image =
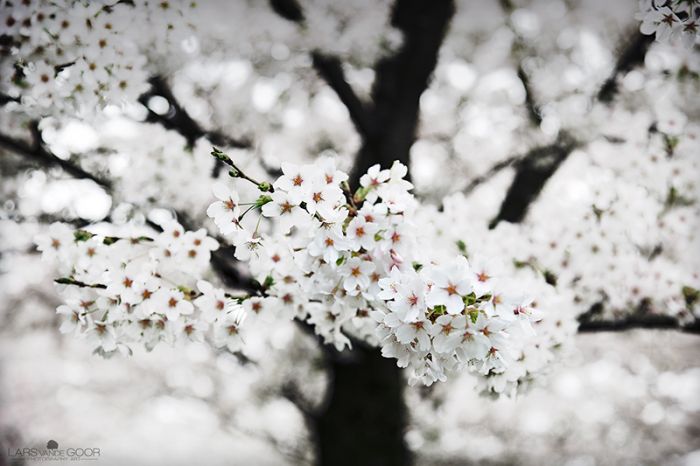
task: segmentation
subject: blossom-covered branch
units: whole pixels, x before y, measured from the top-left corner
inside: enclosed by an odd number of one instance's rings
[[[610,76],[604,83],[597,95],[597,99],[602,102],[611,102],[618,91],[618,79],[625,73],[630,71],[643,63],[646,53],[653,41],[653,36],[645,35],[638,32],[633,37],[623,49],[619,55],[614,68]]]
[[[334,91],[345,106],[358,133],[363,137],[369,135],[370,127],[368,104],[360,99],[347,81],[339,58],[318,50],[311,51],[312,63],[319,75]],[[271,0],[271,7],[283,18],[303,26],[304,20],[304,14],[302,8],[296,0]]]
[[[166,128],[177,132],[182,135],[190,146],[194,146],[198,139],[204,138],[213,144],[218,146],[236,148],[249,148],[251,145],[250,141],[234,139],[218,131],[209,131],[202,128],[200,124],[195,121],[180,104],[173,94],[164,77],[160,76],[153,76],[148,80],[151,87],[149,91],[141,95],[138,100],[148,109],[147,121],[161,124]],[[166,100],[169,106],[166,112],[156,113],[149,105],[149,100],[155,96],[160,96]]]
[[[44,167],[59,167],[72,177],[90,180],[108,190],[111,188],[111,181],[88,172],[74,162],[58,157],[46,149],[42,139],[40,130],[37,122],[30,122],[31,143],[26,142],[0,133],[0,146]]]
[[[535,200],[547,181],[578,144],[567,133],[562,133],[554,144],[533,149],[525,157],[518,161],[515,177],[508,190],[505,198],[496,217],[492,221],[490,225],[494,226],[503,220],[516,223],[521,221],[524,217],[530,204]]]

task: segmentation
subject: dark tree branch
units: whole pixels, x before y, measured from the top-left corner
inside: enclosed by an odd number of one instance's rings
[[[304,17],[302,9],[297,0],[270,0],[271,7],[278,15],[290,21],[300,23],[304,21]]]
[[[347,109],[354,125],[359,134],[363,137],[368,134],[370,130],[368,118],[368,112],[365,103],[357,96],[345,77],[341,62],[337,57],[327,55],[315,50],[312,54],[313,65],[319,74],[325,81],[336,93]]]
[[[148,111],[147,122],[158,123],[167,129],[175,131],[182,135],[186,140],[189,146],[193,146],[199,138],[204,137],[216,146],[239,148],[249,148],[251,145],[250,141],[233,139],[220,132],[204,130],[187,112],[178,102],[164,78],[160,76],[154,76],[149,81],[151,85],[151,90],[141,95],[138,100]],[[169,110],[162,115],[151,110],[148,105],[149,100],[155,96],[163,97],[169,104]]]
[[[483,183],[489,180],[498,173],[504,169],[513,166],[517,168],[518,164],[526,157],[520,156],[513,156],[499,162],[491,167],[488,171],[481,175],[474,178],[470,182],[462,191],[466,195],[470,194],[473,190]]]
[[[617,61],[614,69],[611,75],[605,82],[598,93],[597,99],[602,102],[608,103],[613,100],[618,91],[618,85],[617,80],[620,75],[629,71],[642,64],[648,50],[654,39],[654,35],[645,35],[637,31],[633,37],[622,51]]]
[[[242,290],[252,294],[260,294],[262,287],[253,277],[244,273],[235,266],[234,258],[235,250],[233,246],[227,244],[223,238],[217,237],[220,247],[211,253],[210,264],[213,270],[225,286],[234,289]],[[198,227],[192,219],[184,212],[177,211],[175,213],[179,223],[188,231],[195,231]]]
[[[518,223],[524,218],[531,203],[536,199],[548,180],[556,171],[561,164],[579,144],[565,133],[562,133],[554,144],[533,149],[518,163],[516,175],[507,192],[498,214],[492,221],[490,227],[494,227],[502,220]]]
[[[58,158],[47,150],[41,141],[41,135],[37,124],[33,123],[30,128],[33,139],[33,145],[28,143],[0,134],[0,146],[45,167],[59,166],[67,173],[75,178],[92,180],[103,188],[110,194],[112,193],[112,184],[110,180],[100,178],[87,172],[77,165],[69,161]],[[260,290],[260,284],[251,277],[244,274],[234,265],[233,258],[234,250],[232,246],[225,245],[222,239],[218,240],[224,245],[212,253],[210,261],[212,268],[224,284],[230,288],[243,290],[257,294]],[[196,230],[197,226],[183,212],[178,212],[177,217],[181,224],[188,230]],[[150,223],[151,228],[159,230],[159,226]],[[80,222],[83,227],[84,222]]]
[[[377,163],[384,167],[388,167],[396,160],[408,165],[410,148],[415,140],[419,109],[419,99],[426,87],[437,63],[439,50],[454,12],[454,2],[450,0],[441,0],[430,2],[419,0],[399,0],[394,5],[392,13],[392,25],[402,32],[404,41],[400,50],[394,55],[381,59],[375,68],[376,76],[372,92],[373,109],[370,115],[370,130],[364,139],[350,176],[350,184],[354,187],[359,184],[359,178],[373,165]]]
[[[14,102],[18,103],[20,102],[20,98],[11,96],[3,93],[0,93],[0,107],[1,107],[10,102]]]
[[[340,58],[326,54],[319,50],[311,51],[312,64],[321,78],[331,87],[348,110],[351,120],[359,134],[364,137],[368,134],[369,128],[368,111],[367,106],[357,95],[347,81]],[[300,4],[295,0],[270,0],[271,6],[276,13],[286,19],[301,25],[304,21],[304,16]]]
[[[111,181],[92,174],[86,171],[77,164],[70,161],[62,159],[49,152],[44,145],[37,122],[32,122],[30,126],[30,130],[33,142],[29,143],[0,133],[0,146],[44,167],[59,167],[68,174],[73,177],[83,179],[87,179],[92,181],[109,191],[111,188]]]
[[[602,319],[580,320],[580,324],[578,330],[579,333],[606,332],[613,332],[626,331],[634,329],[656,329],[677,330],[690,333],[700,334],[700,325],[697,319],[692,324],[684,325],[680,324],[678,320],[671,316],[655,314],[632,314],[623,318],[612,320]]]
[[[511,48],[511,52],[518,64],[517,69],[517,74],[523,85],[525,92],[525,104],[529,119],[534,126],[539,126],[542,120],[539,107],[534,96],[534,91],[531,85],[530,80],[523,66],[523,53],[527,48],[527,43],[512,22],[512,14],[515,9],[515,5],[509,0],[501,0],[500,3],[501,8],[506,16],[506,23],[514,34],[514,40]]]
[[[396,0],[392,13],[392,24],[404,33],[404,44],[397,54],[380,60],[375,68],[376,76],[372,92],[372,106],[363,104],[346,81],[340,60],[317,51],[312,53],[314,67],[344,103],[363,142],[350,176],[350,186],[356,187],[362,174],[376,163],[388,168],[396,159],[408,165],[410,148],[415,139],[420,96],[426,88],[437,62],[438,52],[454,10],[453,0],[426,2],[422,0]],[[383,357],[378,350],[353,341],[353,351],[340,353],[324,345],[324,358],[328,366],[329,384],[326,398],[314,419],[313,425],[318,443],[319,464],[350,465],[405,465],[411,463],[411,455],[403,439],[406,422],[406,410],[402,394],[404,382],[395,362]],[[297,22],[303,22],[303,13],[296,0],[271,0],[272,8],[284,18]]]
[[[672,316],[654,313],[649,299],[642,299],[634,311],[622,317],[611,319],[603,316],[604,306],[604,302],[598,302],[591,306],[589,310],[583,313],[578,316],[579,327],[578,330],[580,333],[603,332],[610,331],[615,332],[636,329],[656,329],[677,330],[690,333],[700,333],[700,319],[695,318],[689,323],[683,324],[676,318]]]
[[[528,75],[527,74],[521,64],[518,67],[517,74],[523,85],[525,92],[525,102],[527,111],[529,118],[533,125],[538,126],[541,124],[542,120],[540,113],[540,109],[535,100]]]

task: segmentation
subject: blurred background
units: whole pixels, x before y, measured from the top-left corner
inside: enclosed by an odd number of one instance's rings
[[[698,195],[700,62],[698,49],[655,42],[639,33],[638,2],[527,0],[441,3],[424,11],[409,1],[401,18],[393,1],[209,1],[177,17],[186,26],[164,46],[153,46],[142,30],[124,39],[134,42],[143,71],[136,98],[107,106],[96,115],[66,107],[39,111],[13,99],[13,89],[5,85],[0,124],[0,444],[4,463],[11,449],[45,445],[51,438],[62,446],[97,447],[102,465],[201,464],[314,464],[316,435],[307,408],[322,403],[331,377],[315,339],[291,324],[275,326],[267,335],[252,335],[242,358],[201,343],[134,351],[131,357],[100,358],[85,342],[60,333],[53,268],[42,261],[32,239],[56,220],[79,226],[143,220],[152,208],[182,212],[205,225],[213,178],[224,178],[208,154],[213,144],[226,148],[256,178],[273,179],[283,161],[306,163],[323,154],[349,172],[363,156],[370,165],[398,158],[408,163],[418,198],[450,210],[461,204],[479,230],[499,219],[519,249],[513,256],[531,265],[536,256],[562,293],[573,298],[555,312],[567,316],[572,335],[544,376],[513,398],[482,397],[469,374],[429,387],[405,387],[403,395],[408,414],[402,438],[418,465],[520,464],[605,465],[700,465],[700,376],[697,291],[700,271]],[[415,102],[415,134],[386,151],[368,148],[361,108],[354,99],[405,112]],[[413,90],[411,76],[386,70],[413,62],[427,78]],[[596,224],[592,212],[610,210],[609,221]],[[12,58],[1,56],[2,75],[11,74]]]

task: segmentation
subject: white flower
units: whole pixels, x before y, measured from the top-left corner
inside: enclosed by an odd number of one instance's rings
[[[375,235],[378,231],[378,227],[376,224],[367,222],[364,216],[356,216],[348,225],[346,231],[346,237],[349,243],[351,250],[356,251],[363,247],[367,251],[371,251],[376,244]]]
[[[395,330],[395,334],[398,341],[403,344],[408,345],[412,344],[414,341],[417,342],[417,347],[423,351],[428,351],[431,347],[430,332],[432,328],[432,324],[427,320],[418,320],[413,322],[407,323],[400,322]]]
[[[287,192],[294,204],[298,204],[302,202],[307,198],[312,186],[313,179],[313,175],[303,167],[288,163],[282,163],[281,168],[284,175],[279,178],[273,185],[276,190],[282,190]]]
[[[244,343],[244,329],[242,325],[245,319],[245,313],[241,305],[239,305],[227,306],[227,314],[222,318],[216,321],[213,325],[214,330],[213,339],[215,346],[220,348],[225,347],[232,352],[240,351],[243,347]]]
[[[468,325],[462,333],[460,343],[455,350],[458,358],[463,362],[467,362],[474,359],[480,360],[485,357],[491,347],[491,343],[487,335],[489,334],[488,325],[488,319],[480,313],[475,324],[468,322]],[[485,333],[482,330],[487,329]]]
[[[57,309],[57,313],[65,318],[64,319],[59,329],[60,333],[72,333],[76,334],[80,332],[83,327],[86,323],[84,312],[79,309],[75,309],[67,305],[60,305]]]
[[[202,294],[192,302],[201,311],[201,315],[205,322],[211,323],[225,314],[224,312],[227,300],[224,291],[215,287],[210,283],[203,280],[197,281],[197,287]]]
[[[306,210],[312,215],[317,213],[323,217],[330,216],[335,208],[344,201],[344,196],[341,189],[336,185],[326,184],[323,182],[316,182],[311,185],[303,200],[306,206]]]
[[[448,267],[437,267],[431,270],[429,277],[432,282],[432,286],[427,296],[427,304],[431,307],[442,305],[446,306],[448,314],[459,314],[464,308],[463,296],[471,292],[472,288],[470,280],[468,279],[469,269],[468,263],[464,257],[461,256]]]
[[[656,39],[660,41],[667,41],[680,34],[682,30],[682,25],[681,21],[671,9],[667,7],[663,7],[651,10],[646,14],[640,28],[641,33],[649,35],[656,34]]]
[[[236,248],[234,256],[241,261],[249,261],[253,255],[257,255],[259,250],[262,245],[262,238],[256,234],[243,229],[237,236],[234,242]]]
[[[218,249],[219,245],[216,240],[208,236],[206,229],[200,229],[195,232],[186,232],[183,237],[180,250],[178,255],[180,259],[188,265],[193,264],[198,268],[202,268],[208,264],[211,256],[211,252]]]
[[[308,214],[299,206],[300,201],[292,198],[287,192],[277,190],[270,195],[272,201],[267,203],[262,206],[262,213],[265,217],[274,218],[279,222],[280,232],[284,234],[288,233],[293,226],[302,224],[308,218]]]
[[[122,302],[129,304],[135,304],[140,303],[143,299],[142,290],[137,287],[136,282],[144,279],[143,274],[142,264],[138,262],[132,262],[123,267],[119,266],[110,270],[107,275],[106,294],[111,297],[117,298]]]
[[[327,184],[337,186],[348,180],[348,175],[345,173],[336,169],[335,163],[333,159],[329,157],[325,157],[319,159],[316,163],[316,167],[319,171],[321,180]]]
[[[177,324],[181,338],[188,341],[201,343],[204,342],[204,337],[205,333],[208,328],[208,324],[205,322],[189,318],[186,320],[177,322]]]
[[[75,251],[76,247],[73,231],[68,225],[61,223],[52,223],[49,227],[48,232],[43,234],[38,234],[34,239],[38,250],[42,252],[42,259],[51,261],[56,260],[69,260],[71,256]]]
[[[352,296],[356,295],[369,286],[370,282],[370,274],[375,270],[375,266],[372,262],[361,259],[357,257],[354,257],[347,260],[341,267],[340,273],[345,277],[343,281],[343,288]]]
[[[348,251],[350,246],[344,236],[339,226],[321,228],[308,246],[308,253],[315,258],[321,256],[326,263],[335,264],[338,260],[342,251]]]
[[[213,193],[218,200],[210,205],[207,210],[207,215],[212,218],[217,226],[223,234],[228,234],[241,228],[238,218],[241,214],[239,203],[239,197],[237,192],[229,189],[224,184],[215,184],[213,188]]]
[[[411,322],[425,317],[424,313],[426,309],[425,297],[427,289],[425,282],[417,274],[413,273],[408,276],[403,278],[402,283],[398,285],[398,292],[394,302],[390,303],[390,308],[399,315],[400,319],[407,322]]]
[[[379,280],[379,286],[381,289],[377,296],[381,299],[389,301],[400,296],[399,288],[402,280],[403,275],[398,267],[395,266],[391,268],[389,276]]]
[[[175,321],[182,315],[188,315],[192,314],[194,309],[192,303],[186,300],[182,292],[175,289],[160,288],[153,296],[149,303],[149,308],[152,313],[165,314],[168,320]]]
[[[466,317],[462,315],[455,316],[443,315],[436,319],[435,323],[431,329],[430,333],[433,338],[433,348],[439,353],[452,353],[457,347],[461,343],[466,325]]]
[[[375,188],[381,184],[385,182],[390,178],[391,174],[389,170],[382,170],[379,164],[376,164],[368,169],[367,173],[361,176],[360,181],[361,186],[367,188]]]
[[[96,321],[89,327],[86,333],[86,338],[88,342],[93,348],[102,350],[108,353],[117,349],[117,342],[116,333],[113,325],[103,321]]]
[[[497,279],[502,275],[501,271],[502,269],[500,263],[492,259],[487,259],[479,255],[470,255],[469,266],[472,286],[473,290],[477,297],[487,294],[493,291],[493,287]]]

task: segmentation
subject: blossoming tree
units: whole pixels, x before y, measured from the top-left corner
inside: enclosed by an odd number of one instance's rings
[[[69,208],[67,219],[35,210],[32,214],[47,225],[36,237],[37,249],[55,270],[62,332],[86,339],[100,356],[129,355],[133,347],[204,342],[248,360],[247,341],[253,335],[270,336],[279,325],[294,325],[318,341],[330,382],[323,400],[307,400],[294,385],[285,385],[284,395],[299,405],[317,439],[319,461],[330,464],[405,464],[403,384],[441,384],[457,373],[472,372],[483,394],[511,396],[537,379],[577,331],[620,330],[640,327],[698,331],[698,262],[688,251],[697,248],[697,124],[684,115],[698,109],[684,98],[698,88],[698,9],[694,1],[642,2],[639,10],[640,32],[624,38],[618,58],[595,58],[600,43],[549,25],[566,13],[564,4],[505,2],[484,7],[493,24],[473,24],[468,2],[303,2],[274,0],[264,6],[233,2],[241,28],[213,27],[220,5],[183,2],[4,1],[1,26],[3,131],[0,146],[47,170],[57,184],[67,176],[89,181],[79,196],[93,199],[87,208]],[[479,81],[463,44],[485,34],[510,52],[502,57],[480,57],[486,77]],[[551,54],[565,61],[564,85],[550,86],[558,61],[539,63],[534,58]],[[17,199],[6,205],[10,218],[23,223],[21,188],[7,188]],[[564,54],[552,50],[552,41],[534,38],[539,33],[556,35]],[[624,26],[634,21],[626,10],[619,20]],[[6,176],[21,185],[22,171]]]

